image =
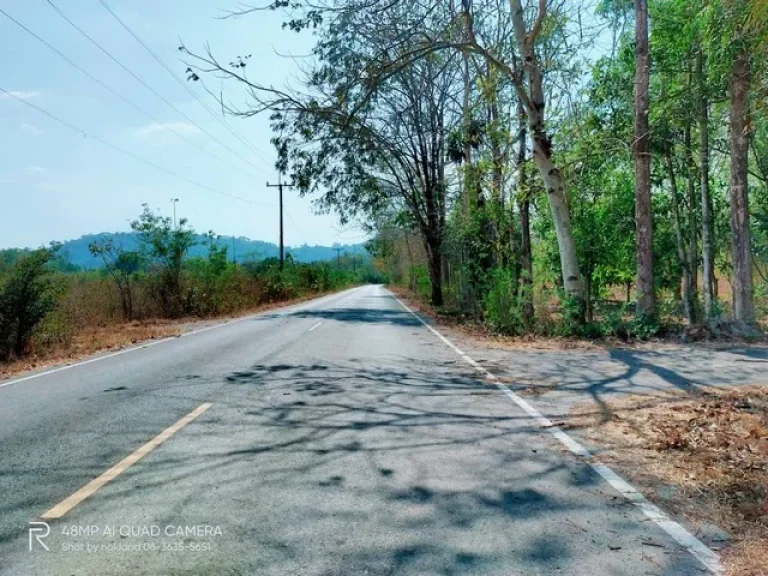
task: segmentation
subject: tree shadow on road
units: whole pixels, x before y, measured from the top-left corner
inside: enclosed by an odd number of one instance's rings
[[[121,510],[143,510],[156,524],[223,523],[229,534],[220,569],[262,574],[532,574],[579,573],[636,574],[647,556],[654,574],[678,575],[699,573],[690,558],[673,547],[642,549],[643,538],[664,539],[659,530],[640,521],[635,509],[612,496],[589,466],[573,460],[492,388],[477,382],[473,371],[460,372],[453,362],[419,361],[412,358],[391,358],[374,366],[359,362],[261,363],[225,376],[213,409],[92,499],[100,521],[120,515]],[[189,399],[194,380],[182,379],[170,386],[158,386],[158,393]],[[94,521],[93,516],[72,518],[74,522]],[[195,561],[181,558],[179,568]],[[147,427],[148,439],[158,432]],[[68,473],[77,474],[78,463]]]
[[[265,548],[269,563],[253,568],[259,574],[301,573],[300,566],[314,566],[313,574],[519,574],[588,573],[588,566],[601,566],[609,574],[634,574],[647,556],[656,574],[697,574],[692,560],[673,546],[643,550],[642,539],[664,540],[658,529],[639,521],[633,508],[607,494],[600,478],[588,466],[560,453],[547,436],[542,436],[527,417],[515,411],[495,390],[478,383],[472,372],[458,373],[453,363],[419,362],[412,359],[390,359],[391,365],[366,366],[352,362],[262,363],[228,376],[216,407],[217,422],[211,426],[198,425],[186,432],[200,452],[176,454],[169,450],[158,454],[142,482],[142,490],[163,490],[172,485],[178,503],[173,510],[198,510],[201,498],[212,506],[216,500],[237,500],[245,515],[260,518],[257,526],[242,523],[229,527],[238,535],[231,551],[234,558],[245,545]],[[215,499],[204,499],[213,474],[218,485]],[[136,497],[128,486],[109,495],[115,499]],[[160,517],[160,523],[179,521],[175,515]]]

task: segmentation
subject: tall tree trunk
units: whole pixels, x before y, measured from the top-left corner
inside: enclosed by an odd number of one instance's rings
[[[463,141],[463,165],[464,169],[463,176],[463,188],[462,192],[464,213],[465,217],[469,216],[470,207],[472,203],[471,198],[473,192],[471,182],[472,149],[469,135],[471,124],[470,94],[471,90],[469,55],[465,53],[463,56],[463,100],[462,117],[464,134]]]
[[[697,53],[696,70],[699,92],[700,172],[701,205],[702,217],[702,243],[703,275],[702,284],[705,320],[709,320],[714,315],[714,251],[712,215],[709,188],[709,136],[708,132],[709,116],[709,109],[707,83],[705,73],[705,55],[702,47]]]
[[[524,10],[520,0],[510,0],[514,33],[519,46],[526,76],[528,80],[528,90],[524,88],[518,74],[507,67],[507,75],[514,84],[519,96],[523,101],[526,114],[528,118],[533,146],[533,158],[540,173],[546,190],[558,242],[563,285],[567,297],[575,303],[578,311],[578,320],[583,321],[585,300],[584,285],[580,270],[572,229],[564,179],[561,172],[555,165],[552,155],[552,142],[545,129],[545,101],[542,84],[542,71],[534,47],[535,42],[545,16],[546,2],[539,2],[539,13],[529,33],[526,27]]]
[[[498,103],[498,93],[495,81],[489,74],[489,80],[494,86],[489,109],[490,115],[491,135],[490,140],[492,160],[492,177],[494,200],[493,204],[496,215],[494,222],[494,234],[496,258],[497,265],[503,266],[508,265],[513,272],[513,289],[517,291],[518,279],[516,273],[517,248],[514,212],[514,201],[510,204],[509,218],[505,218],[504,168],[506,162],[501,140],[502,121]],[[509,249],[508,255],[505,247]]]
[[[534,159],[544,182],[554,223],[558,243],[563,284],[566,295],[573,300],[582,313],[585,302],[583,279],[580,272],[570,217],[570,212],[565,196],[565,183],[561,172],[556,168],[551,156],[551,142],[548,136],[542,131],[538,130],[535,121],[531,126],[533,134],[533,153]]]
[[[430,237],[425,240],[425,247],[427,254],[429,272],[430,276],[431,290],[431,304],[437,307],[442,306],[444,302],[443,298],[442,283],[442,271],[441,242],[436,238]]]
[[[669,142],[666,140],[664,146],[664,157],[667,174],[670,184],[670,191],[672,203],[673,221],[679,263],[680,267],[682,284],[682,298],[685,318],[689,324],[693,324],[693,306],[691,290],[691,276],[689,270],[690,263],[686,253],[685,243],[680,222],[679,199],[677,185]]]
[[[653,247],[653,231],[650,172],[651,167],[649,121],[650,95],[649,91],[650,69],[650,59],[648,43],[648,13],[647,0],[635,0],[636,23],[635,34],[636,41],[635,52],[636,69],[635,88],[634,148],[635,164],[635,205],[636,227],[637,289],[637,314],[643,316],[653,316],[655,312]]]
[[[689,287],[688,291],[691,308],[691,323],[696,322],[696,310],[698,275],[698,230],[696,214],[696,172],[691,139],[691,124],[690,119],[686,119],[684,135],[684,139],[686,166],[686,182],[688,213],[688,249]]]
[[[729,84],[730,90],[730,130],[731,152],[730,221],[732,244],[733,286],[733,317],[736,322],[752,323],[754,319],[753,284],[749,219],[748,184],[749,116],[748,92],[750,85],[750,55],[744,46],[738,48],[731,65]]]
[[[518,109],[519,122],[518,143],[518,195],[520,211],[521,229],[521,280],[520,285],[521,291],[522,319],[526,331],[530,331],[533,326],[534,319],[533,284],[532,253],[530,231],[530,194],[526,163],[527,159],[526,149],[527,145],[526,114],[524,108],[519,104]]]

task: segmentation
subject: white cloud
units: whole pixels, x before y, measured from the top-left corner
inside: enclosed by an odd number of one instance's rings
[[[43,174],[49,170],[41,166],[37,165],[28,165],[24,171],[26,175],[33,176]]]
[[[26,91],[20,90],[18,91],[14,91],[0,92],[0,100],[7,100],[13,98],[24,100],[34,99],[42,95],[42,91]]]
[[[168,122],[160,123],[154,122],[136,129],[134,132],[137,138],[141,139],[145,139],[153,137],[159,134],[168,134],[174,132],[185,135],[195,134],[199,132],[198,128],[192,124],[180,121],[178,122]]]
[[[28,132],[32,134],[32,135],[36,135],[41,134],[42,130],[36,126],[25,122],[23,122],[20,126],[23,130]]]

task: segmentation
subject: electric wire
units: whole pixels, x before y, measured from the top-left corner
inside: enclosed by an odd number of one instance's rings
[[[13,93],[8,91],[0,86],[0,92],[37,111],[63,125],[114,150],[154,168],[159,171],[178,179],[186,183],[216,194],[243,202],[250,205],[265,206],[274,206],[274,204],[255,202],[243,197],[222,191],[207,185],[198,182],[176,173],[139,155],[133,153],[109,142],[100,137],[85,130],[22,98]]]
[[[60,9],[50,0],[46,0],[49,5],[72,27],[109,58],[168,106],[175,110],[181,116],[196,127],[219,145],[224,148],[244,162],[248,164],[257,170],[261,169],[225,144],[208,131],[202,127],[190,117],[169,101],[139,76],[131,70],[76,24]]]
[[[0,13],[16,25],[55,53],[71,66],[112,94],[129,106],[141,114],[154,122],[163,130],[170,132],[205,154],[226,165],[239,171],[240,168],[212,153],[178,131],[164,123],[156,117],[131,101],[116,90],[106,84],[97,77],[80,66],[51,44],[5,11],[0,7]],[[257,177],[253,173],[245,172],[251,177]]]

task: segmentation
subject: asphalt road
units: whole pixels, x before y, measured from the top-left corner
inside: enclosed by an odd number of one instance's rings
[[[577,460],[497,389],[477,380],[477,373],[382,288],[371,285],[190,335],[0,387],[0,575],[270,575],[449,574],[680,575],[705,573],[698,561],[618,494],[587,465]],[[58,516],[37,527],[40,541],[29,535],[29,524],[52,512]],[[103,473],[120,462],[117,475],[107,482]]]

